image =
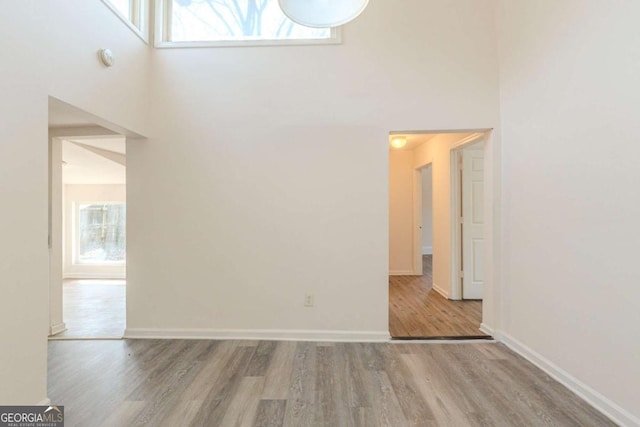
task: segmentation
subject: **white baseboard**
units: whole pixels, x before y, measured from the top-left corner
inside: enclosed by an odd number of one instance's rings
[[[257,340],[304,341],[341,342],[386,342],[390,340],[390,335],[388,331],[332,331],[310,330],[225,330],[203,329],[149,329],[127,328],[124,335],[125,339],[192,339]]]
[[[411,276],[416,275],[414,271],[410,270],[396,270],[392,271],[389,271],[389,275],[392,276]]]
[[[440,287],[434,282],[432,286],[434,290],[440,294],[444,297],[448,299],[449,299],[449,292]]]
[[[490,327],[484,323],[481,323],[479,330],[482,332],[495,338],[496,340],[496,334],[493,328]]]
[[[63,322],[58,324],[50,326],[49,331],[49,336],[53,336],[62,332],[66,330],[66,324]]]
[[[432,255],[433,253],[433,247],[431,246],[423,246],[422,249],[422,254],[425,255]]]
[[[504,332],[498,332],[500,337],[499,341],[544,371],[550,376],[565,386],[590,404],[599,411],[616,423],[622,426],[640,426],[640,419],[576,378],[524,344]]]
[[[40,401],[40,402],[35,405],[37,406],[49,406],[51,404],[51,400],[48,398],[44,398],[44,399]]]

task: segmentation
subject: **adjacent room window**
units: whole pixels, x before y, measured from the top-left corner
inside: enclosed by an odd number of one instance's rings
[[[124,263],[126,259],[126,207],[124,203],[82,203],[77,205],[75,226],[76,236],[76,262],[82,264],[105,264]]]
[[[121,20],[130,27],[142,38],[146,41],[147,37],[146,35],[148,27],[147,23],[148,7],[148,0],[102,0],[106,5],[110,7]]]
[[[333,43],[338,41],[338,29],[324,28],[311,28],[296,24],[285,16],[278,4],[278,0],[163,0],[163,22],[161,26],[163,33],[157,44],[161,47],[188,46],[229,46],[265,44],[292,44]]]

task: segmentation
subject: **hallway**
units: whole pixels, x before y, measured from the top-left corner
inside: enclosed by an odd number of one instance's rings
[[[486,335],[479,330],[482,319],[482,301],[451,301],[445,298],[432,288],[432,255],[423,255],[423,276],[389,276],[389,330],[393,338],[438,338],[481,337]]]
[[[50,340],[65,339],[105,339],[122,338],[125,328],[125,321],[126,307],[125,296],[126,284],[125,280],[65,280],[63,286],[63,305],[64,321],[67,329],[63,332],[49,338]]]

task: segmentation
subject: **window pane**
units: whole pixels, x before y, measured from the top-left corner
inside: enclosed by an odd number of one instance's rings
[[[126,258],[125,250],[126,246],[126,204],[81,204],[79,208],[77,223],[78,237],[78,263],[101,263],[124,262]]]
[[[118,10],[126,19],[130,21],[132,20],[131,11],[132,7],[131,6],[131,1],[133,0],[108,0],[108,2],[114,6],[116,10]]]
[[[301,26],[288,19],[281,10],[278,4],[278,0],[172,0],[171,31],[171,41],[225,41],[248,40],[279,40],[302,39],[327,39],[331,37],[331,30],[327,28],[320,29]]]

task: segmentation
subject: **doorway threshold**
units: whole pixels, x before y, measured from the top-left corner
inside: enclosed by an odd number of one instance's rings
[[[488,335],[472,335],[468,336],[428,336],[422,337],[418,336],[404,337],[392,337],[391,340],[394,341],[447,341],[470,340],[488,340],[493,341],[493,337]]]
[[[61,337],[53,336],[49,336],[47,341],[86,341],[90,340],[103,341],[108,340],[112,341],[119,340],[123,340],[124,338],[123,336],[103,337],[93,337],[71,336],[65,336]]]

